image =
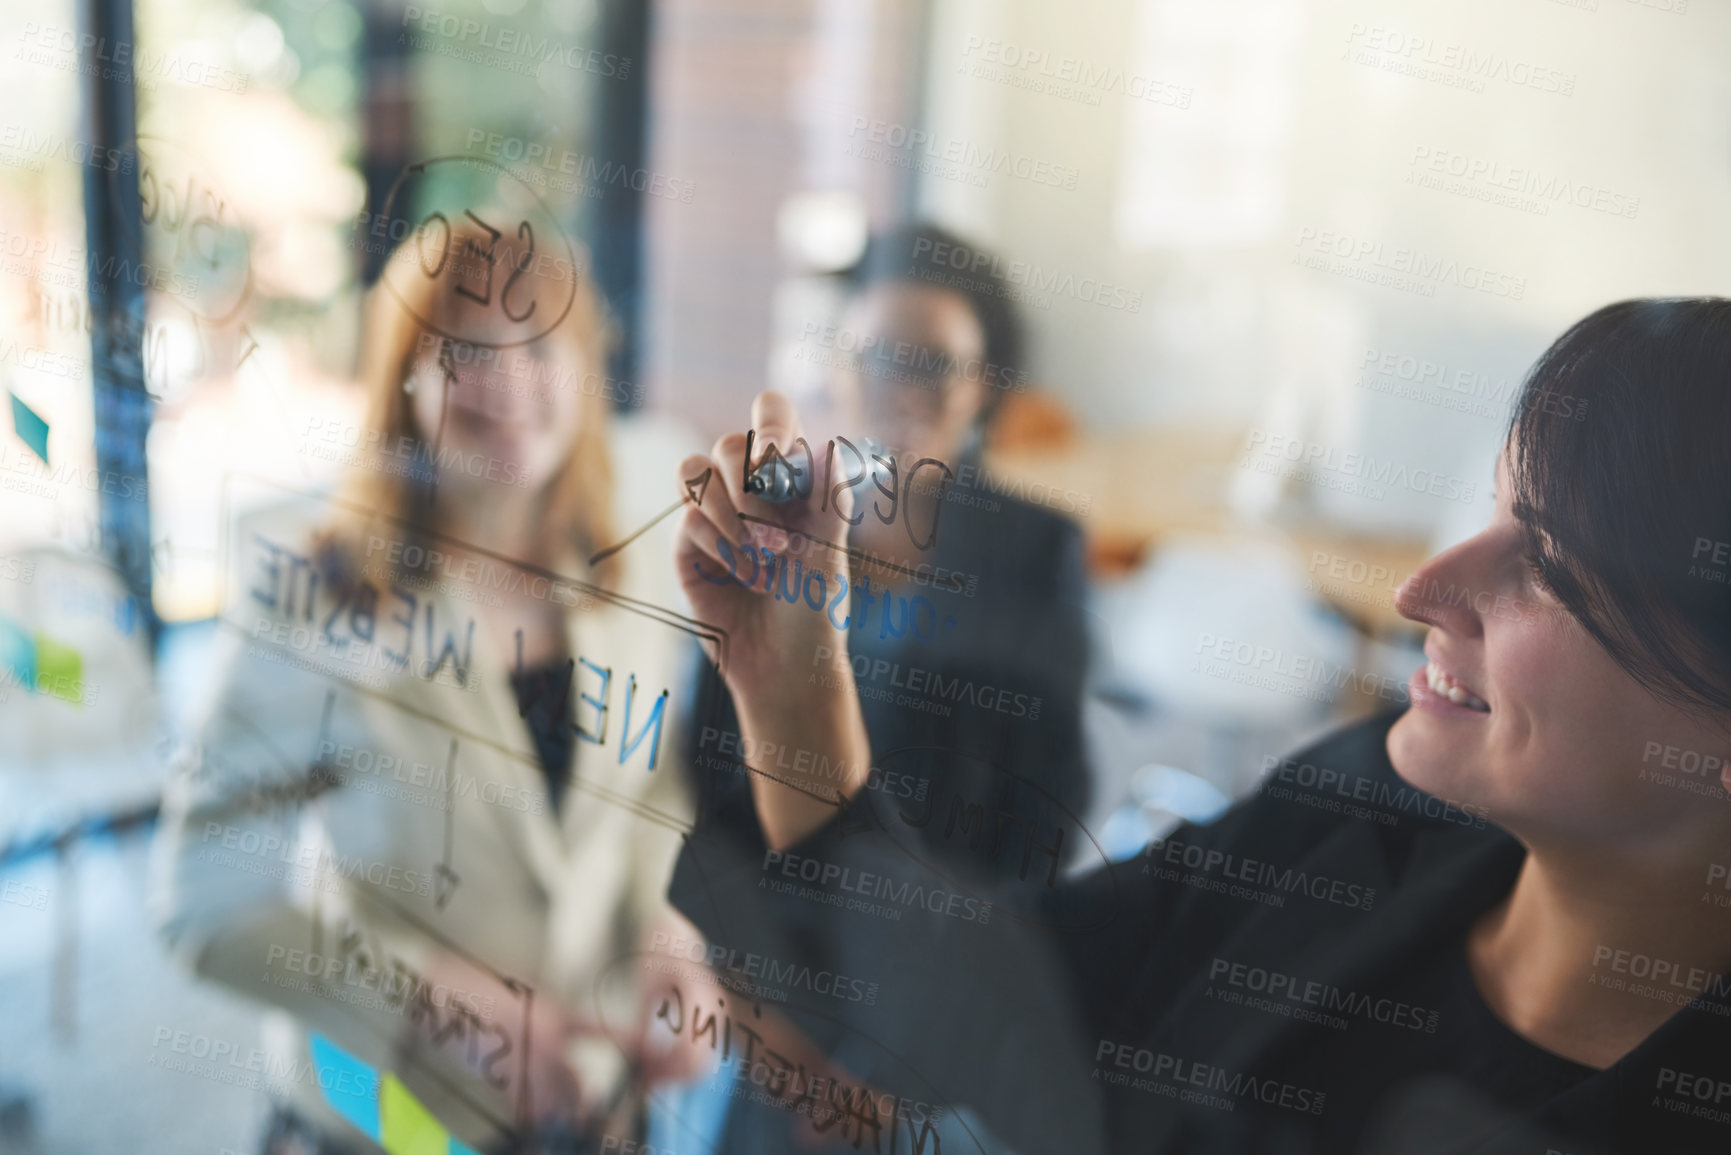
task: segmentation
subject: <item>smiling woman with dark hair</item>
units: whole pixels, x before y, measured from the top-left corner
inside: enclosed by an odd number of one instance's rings
[[[1208,826],[1182,826],[1136,861],[1002,899],[1019,919],[869,918],[775,885],[773,863],[815,860],[848,876],[924,882],[923,866],[876,830],[862,780],[839,792],[790,776],[752,778],[761,840],[701,829],[686,843],[673,898],[720,945],[815,960],[883,983],[877,1006],[837,1029],[835,1013],[801,1023],[861,1080],[889,1096],[942,1096],[956,1128],[1016,1151],[1706,1152],[1731,1150],[1731,927],[1709,890],[1731,871],[1731,773],[1731,604],[1722,572],[1702,565],[1731,534],[1731,301],[1692,298],[1612,304],[1570,328],[1534,366],[1499,460],[1495,513],[1481,532],[1428,562],[1400,590],[1400,611],[1430,628],[1409,711],[1342,730],[1291,760],[1358,805],[1328,810],[1265,792]],[[705,576],[724,572],[713,543],[757,503],[739,487],[745,448],[741,437],[716,446],[726,490],[686,513],[677,562],[697,613],[737,639],[727,676],[747,739],[833,752],[862,767],[872,759],[852,678],[822,686],[803,677],[798,654],[848,642],[822,618]],[[752,415],[758,443],[792,444],[799,422],[783,398],[766,393]],[[836,511],[779,506],[783,523],[822,536]],[[855,1026],[903,1058],[889,1065],[846,1040]],[[1427,598],[1438,587],[1473,591],[1467,599]],[[1558,395],[1585,419],[1559,418]]]

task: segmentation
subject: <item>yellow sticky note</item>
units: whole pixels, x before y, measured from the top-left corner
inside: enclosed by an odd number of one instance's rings
[[[448,1133],[438,1121],[407,1089],[393,1074],[385,1073],[381,1081],[379,1099],[381,1144],[390,1155],[448,1155]]]

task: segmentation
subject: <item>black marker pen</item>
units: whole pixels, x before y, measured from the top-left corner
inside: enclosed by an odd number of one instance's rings
[[[782,504],[792,500],[796,493],[793,466],[784,458],[778,455],[770,460],[761,463],[746,480],[746,491],[769,503]]]
[[[767,460],[762,462],[746,479],[746,491],[762,500],[774,504],[785,504],[797,495],[793,464],[779,454]],[[888,471],[874,459],[890,455],[883,443],[872,437],[860,438],[859,447],[871,465],[866,479],[889,476]],[[809,460],[806,468],[812,468]]]

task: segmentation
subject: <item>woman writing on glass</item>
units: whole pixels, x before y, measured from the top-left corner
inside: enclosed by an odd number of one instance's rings
[[[1400,612],[1430,628],[1408,711],[1347,728],[1288,760],[1302,783],[1325,773],[1350,797],[1380,799],[1394,820],[1367,820],[1261,794],[1207,827],[1184,825],[1137,860],[1026,893],[1016,918],[875,920],[776,891],[788,862],[904,880],[919,874],[860,780],[835,791],[784,773],[752,776],[760,841],[699,830],[682,855],[673,898],[717,943],[810,953],[887,983],[875,1008],[805,1020],[814,1039],[872,1038],[849,1051],[858,1079],[892,1096],[942,1095],[984,1147],[1021,1151],[1709,1151],[1731,1144],[1731,922],[1708,893],[1731,859],[1731,599],[1714,556],[1731,534],[1731,301],[1635,300],[1605,307],[1568,329],[1533,367],[1496,468],[1496,509],[1483,531],[1431,560],[1400,589]],[[686,514],[676,561],[697,613],[741,638],[724,673],[748,737],[870,760],[853,685],[808,683],[799,656],[847,641],[823,618],[729,579],[746,515],[764,512],[742,488],[743,438],[722,438],[711,455],[728,487]],[[798,418],[780,397],[764,394],[752,414],[759,445],[798,437]],[[824,536],[817,499],[776,516],[793,530]],[[1586,418],[1559,417],[1561,396]]]

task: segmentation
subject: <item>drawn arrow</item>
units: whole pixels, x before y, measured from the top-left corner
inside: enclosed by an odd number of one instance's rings
[[[259,344],[246,326],[242,325],[239,334],[246,339],[248,343],[246,348],[236,363],[234,371],[236,375],[252,353],[258,350]]]
[[[446,775],[448,786],[448,798],[445,816],[444,849],[443,859],[435,866],[435,906],[437,910],[443,910],[460,883],[460,877],[451,867],[455,802],[455,779],[452,773],[458,742],[452,738],[447,760]]]
[[[629,536],[612,546],[597,552],[589,558],[588,564],[592,567],[602,560],[620,551],[670,515],[678,510],[688,501],[700,506],[713,474],[713,468],[705,470],[699,477],[685,480],[686,496],[675,502]]]

